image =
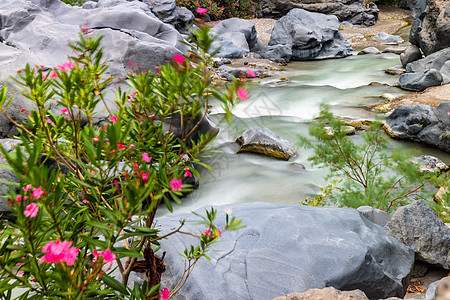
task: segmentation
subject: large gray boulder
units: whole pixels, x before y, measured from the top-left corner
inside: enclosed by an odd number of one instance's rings
[[[443,80],[442,74],[437,70],[433,69],[430,69],[423,72],[411,73],[407,73],[401,74],[398,80],[400,87],[406,90],[417,91],[422,91],[430,87],[435,86],[439,86],[442,84]]]
[[[417,46],[413,45],[409,45],[405,50],[403,54],[402,52],[400,55],[400,59],[403,66],[404,67],[406,67],[406,65],[414,61],[418,60],[422,58],[422,54],[420,50]]]
[[[422,49],[423,53],[427,55],[448,47],[450,47],[450,2],[447,0],[410,0],[410,6],[413,12],[414,23],[413,24],[410,33],[410,42]]]
[[[183,38],[172,25],[165,24],[155,17],[147,4],[137,1],[130,2],[125,0],[102,0],[92,3],[84,8],[69,6],[58,0],[35,0],[31,1],[21,0],[1,0],[0,5],[0,62],[0,87],[10,75],[14,75],[28,63],[32,66],[38,65],[48,69],[66,61],[74,53],[68,45],[69,41],[77,39],[81,27],[87,28],[93,35],[102,34],[104,37],[102,42],[105,57],[108,58],[108,75],[125,77],[130,62],[142,70],[153,70],[155,66],[167,63],[176,53],[180,54],[186,51],[186,45],[180,42]],[[14,100],[8,109],[8,113],[16,120],[24,120],[24,115],[20,110],[19,105],[29,110],[33,108],[30,101],[18,94],[14,94]],[[15,133],[15,127],[1,113],[0,118],[0,137],[5,137]],[[14,84],[9,84],[9,91],[16,91]],[[111,100],[111,109],[115,107]]]
[[[450,258],[449,254],[450,248],[450,229],[423,200],[419,200],[407,205],[399,208],[394,214],[391,219],[384,227],[388,235],[392,236],[398,241],[414,250],[415,254],[417,260],[422,261],[448,269],[450,269]]]
[[[330,286],[340,290],[360,289],[371,299],[382,299],[392,296],[403,296],[409,281],[409,275],[413,265],[414,255],[412,250],[389,237],[382,228],[372,223],[358,213],[355,209],[314,207],[265,203],[246,203],[217,207],[217,223],[219,230],[224,228],[225,212],[241,220],[246,227],[237,231],[224,232],[219,240],[207,254],[211,260],[200,259],[175,299],[213,300],[218,299],[254,299],[263,300],[270,299],[293,292],[303,292],[311,288],[324,288]],[[161,242],[161,253],[166,251],[165,258],[167,269],[162,278],[163,287],[172,290],[184,271],[185,263],[179,254],[186,246],[197,243],[195,238],[185,235],[173,235]],[[178,227],[180,218],[187,220],[184,230],[202,234],[204,229],[197,227],[191,223],[200,219],[192,214],[176,214],[158,218],[158,224],[162,227],[161,235]],[[200,209],[199,214],[205,213]]]
[[[343,1],[329,0],[314,1],[308,0],[264,0],[259,2],[259,8],[257,12],[260,16],[276,18],[279,18],[287,14],[291,9],[298,8],[314,12],[330,15],[334,15],[338,18],[340,22],[347,21],[353,24],[357,24],[361,25],[370,26],[374,25],[378,20],[379,11],[377,7],[374,3],[371,3],[366,6],[363,5],[362,1],[356,0],[347,0]]]
[[[339,31],[339,22],[336,16],[310,12],[302,9],[292,9],[288,14],[277,21],[273,29],[269,43],[269,49],[272,47],[279,47],[279,45],[285,45],[291,48],[292,54],[291,60],[307,60],[345,57],[351,55],[352,49],[350,43]],[[264,53],[270,52],[270,49],[259,53],[264,57]],[[289,55],[280,55],[286,57]]]
[[[394,138],[410,140],[427,144],[447,152],[450,152],[450,135],[445,135],[450,133],[450,119],[447,112],[450,111],[450,102],[441,102],[439,106],[435,109],[426,105],[414,105],[410,106],[406,105],[400,107],[396,109],[383,121],[384,127],[388,134]]]
[[[450,61],[450,47],[443,49],[418,60],[416,60],[406,65],[406,69],[408,73],[422,73],[428,70],[432,70],[433,69],[439,71],[443,77],[443,84],[450,83],[450,77],[449,79],[450,74],[449,70],[448,65]]]
[[[217,36],[215,41],[213,42],[211,51],[214,51],[220,47],[222,47],[221,51],[214,57],[233,58],[239,58],[249,52],[256,52],[262,49],[264,45],[257,37],[257,33],[254,25],[250,21],[237,18],[231,18],[222,21],[212,28],[211,32]],[[239,50],[242,56],[236,55],[237,51],[233,47]]]

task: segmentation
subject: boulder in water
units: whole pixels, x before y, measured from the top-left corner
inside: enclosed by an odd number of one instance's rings
[[[245,131],[242,136],[238,137],[236,141],[240,146],[237,153],[247,152],[251,152],[265,155],[286,160],[298,154],[294,148],[289,141],[281,137],[277,134],[268,129],[263,127],[259,127],[255,126]]]

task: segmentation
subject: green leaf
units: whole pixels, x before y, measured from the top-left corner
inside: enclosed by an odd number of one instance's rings
[[[105,274],[103,276],[102,274],[101,280],[108,286],[114,290],[118,291],[123,294],[125,295],[129,295],[129,293],[127,289],[122,283],[111,277]]]

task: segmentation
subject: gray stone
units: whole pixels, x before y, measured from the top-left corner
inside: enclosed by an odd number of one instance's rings
[[[400,55],[406,51],[407,47],[405,46],[398,46],[394,47],[390,46],[391,47],[387,47],[381,52],[384,53],[391,53],[398,54]]]
[[[449,255],[450,245],[450,229],[445,224],[427,204],[422,200],[418,200],[408,205],[398,208],[388,223],[384,227],[387,233],[401,243],[413,249],[417,260],[422,261],[439,266],[446,269],[450,269],[450,259]]]
[[[173,24],[178,31],[183,34],[189,34],[191,30],[195,30],[195,26],[194,23],[195,17],[193,13],[188,9],[185,7],[177,7],[177,12],[178,16],[176,20]]]
[[[450,299],[450,277],[448,276],[443,278],[442,278],[437,285],[435,289],[435,300],[446,300]]]
[[[450,47],[441,50],[429,55],[424,58],[414,61],[410,63],[406,66],[407,73],[422,73],[428,70],[433,69],[439,71],[441,75],[445,74],[445,82],[443,77],[443,84],[450,83],[449,76],[449,64],[446,63],[450,61]]]
[[[410,42],[422,49],[423,52],[426,56],[445,48],[450,47],[450,2],[447,0],[413,0],[411,5],[414,21],[410,33]]]
[[[433,282],[428,286],[428,287],[426,291],[425,298],[424,300],[435,300],[435,294],[436,288],[439,283],[440,280],[438,280]]]
[[[211,45],[210,52],[212,54],[214,53],[213,57],[226,58],[240,58],[244,57],[245,51],[244,51],[234,44],[232,41],[228,40],[221,36],[217,36]],[[217,53],[215,52],[218,51]]]
[[[384,127],[391,137],[415,141],[430,145],[444,151],[450,152],[450,137],[442,134],[446,132],[450,132],[450,119],[448,116],[448,112],[450,109],[450,102],[441,102],[439,106],[435,109],[426,105],[414,105],[410,106],[406,105],[400,107],[396,109],[383,121]]]
[[[373,223],[382,227],[386,225],[390,220],[390,217],[388,213],[384,211],[374,208],[370,206],[362,206],[357,209],[359,213],[360,213],[369,220]]]
[[[381,52],[375,47],[368,47],[364,49],[359,52],[358,51],[358,55],[372,54],[373,55],[381,54]]]
[[[413,73],[407,73],[400,75],[398,82],[401,88],[408,90],[417,91],[422,91],[432,86],[440,86],[443,81],[443,76],[439,71],[434,69],[430,69],[422,73],[421,72]]]
[[[413,45],[411,45],[406,48],[405,52],[400,55],[400,59],[403,66],[406,67],[406,65],[414,61],[418,60],[422,58],[422,54],[420,50],[417,46]]]
[[[345,22],[341,22],[342,27],[343,26],[346,26],[356,28],[362,28],[361,25],[356,25],[351,23],[347,21],[343,21]]]
[[[414,254],[412,250],[402,245],[387,235],[383,229],[364,218],[354,209],[299,206],[257,202],[215,207],[218,211],[215,224],[223,230],[225,212],[241,220],[247,226],[241,230],[224,232],[219,240],[207,254],[211,260],[202,259],[198,261],[188,280],[180,291],[176,299],[194,299],[198,300],[223,299],[253,299],[264,300],[294,292],[303,292],[314,287],[320,289],[330,286],[340,290],[361,289],[369,299],[382,299],[392,296],[402,297],[409,282],[409,275],[413,266]],[[172,235],[166,240],[161,241],[161,253],[166,251],[165,260],[168,267],[162,278],[163,286],[171,290],[184,271],[185,263],[178,253],[183,251],[184,247],[199,243],[194,237],[183,235]],[[158,219],[162,235],[178,227],[180,219],[187,219],[183,231],[202,233],[204,229],[196,227],[190,222],[200,221],[198,217],[187,214],[181,215],[169,215]],[[203,209],[196,212],[202,214]]]
[[[268,46],[281,45],[291,46],[292,54],[291,60],[306,60],[332,58],[339,58],[351,55],[351,46],[349,41],[343,37],[339,30],[339,22],[335,16],[316,13],[312,13],[302,9],[292,9],[288,14],[277,21],[273,29]]]
[[[176,5],[176,1],[174,0],[145,0],[144,3],[148,4],[151,10],[158,19],[165,23],[173,23],[177,20],[178,16],[178,11]]]
[[[236,139],[236,141],[240,146],[237,153],[248,152],[261,154],[285,160],[297,155],[295,148],[291,145],[289,141],[268,129],[263,127],[254,126],[246,130],[241,136]]]
[[[396,45],[400,43],[404,42],[403,38],[399,37],[401,36],[391,35],[384,32],[381,32],[372,37],[371,40],[377,40],[381,41],[385,44],[391,44]]]
[[[412,158],[412,162],[419,165],[419,168],[421,172],[432,173],[432,172],[443,171],[447,171],[450,167],[443,162],[443,161],[436,157],[427,155],[420,155],[422,156],[414,157]]]
[[[292,49],[291,45],[285,45],[277,44],[279,45],[268,46],[262,49],[259,53],[260,54],[262,58],[268,59],[272,61],[281,63],[288,62],[291,60],[292,54]]]
[[[15,189],[14,185],[9,184],[6,182],[19,183],[19,179],[18,178],[13,170],[2,167],[0,167],[0,220],[5,217],[7,218],[10,210],[6,203],[7,200],[3,197],[9,194],[9,188]],[[13,151],[19,142],[18,140],[8,139],[1,139],[0,142],[1,145],[8,153]],[[7,162],[4,156],[0,153],[0,163],[7,166]]]
[[[294,292],[296,293],[291,293],[285,296],[280,296],[272,300],[316,300],[320,299],[335,300],[368,300],[367,296],[363,292],[359,290],[345,291],[341,291],[336,289],[332,287],[328,287],[323,289],[310,289],[307,291],[302,293]]]
[[[259,2],[259,6],[257,12],[258,17],[263,17],[280,18],[287,14],[291,10],[295,8],[304,9],[308,11],[330,15],[334,15],[342,22],[346,21],[350,24],[358,25],[371,26],[375,24],[378,20],[379,11],[377,7],[374,3],[370,3],[366,6],[363,5],[362,1],[354,0],[347,0],[343,1],[329,0],[314,1],[308,0],[263,0]]]

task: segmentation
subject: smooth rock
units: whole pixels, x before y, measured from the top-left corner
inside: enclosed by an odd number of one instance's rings
[[[371,54],[378,55],[376,54],[381,54],[381,52],[375,47],[368,47],[364,49],[359,52],[358,51],[358,55]]]
[[[407,47],[405,46],[397,46],[395,47],[387,47],[381,52],[384,53],[392,53],[400,55],[406,51]]]
[[[400,75],[406,73],[406,69],[401,65],[395,65],[397,66],[390,67],[385,70],[385,73],[393,75]]]
[[[384,93],[386,94],[382,94],[380,97],[389,101],[391,101],[399,97],[404,95],[405,94],[391,93]]]
[[[285,296],[277,297],[272,300],[318,300],[322,299],[333,300],[369,300],[366,295],[362,291],[358,290],[346,291],[341,291],[336,289],[332,287],[328,287],[323,289],[311,289],[305,292],[301,293],[291,293]]]
[[[450,83],[450,69],[449,71],[450,66],[448,62],[450,61],[450,47],[436,52],[421,59],[412,62],[407,65],[406,69],[408,73],[423,73],[429,70],[436,70],[440,72],[443,78],[443,84]]]
[[[143,2],[147,4],[158,19],[165,23],[174,23],[178,18],[178,11],[176,5],[176,1],[174,0],[144,0]]]
[[[268,129],[267,128],[254,126],[246,130],[241,136],[236,139],[236,141],[240,146],[237,153],[248,152],[261,154],[285,160],[287,160],[296,155],[297,155],[297,151],[295,149],[290,143],[289,141]]]
[[[262,49],[259,53],[260,54],[262,58],[268,59],[275,62],[282,63],[288,62],[291,60],[292,56],[292,46],[290,45],[283,45],[279,44],[277,45],[269,46]]]
[[[450,248],[450,229],[445,224],[427,204],[422,200],[418,200],[408,205],[398,208],[389,221],[384,227],[388,235],[392,236],[398,241],[414,250],[416,259],[422,261],[439,266],[446,269],[450,269],[450,258],[449,254]]]
[[[450,102],[443,102],[435,109],[426,105],[414,105],[410,106],[406,105],[400,107],[396,109],[388,116],[383,121],[384,127],[388,133],[390,135],[395,138],[415,141],[430,145],[444,151],[450,152],[450,137],[442,134],[446,132],[450,132],[450,119],[448,116],[448,112],[450,109]]]
[[[422,58],[422,54],[420,50],[417,46],[413,45],[411,45],[406,48],[405,52],[400,55],[400,59],[403,66],[406,67],[406,65],[414,61],[418,60]]]
[[[425,298],[424,300],[436,300],[435,298],[435,294],[436,288],[439,283],[440,280],[439,280],[432,282],[428,287],[426,291]]]
[[[384,211],[374,208],[370,206],[362,206],[358,208],[357,207],[358,213],[359,212],[365,217],[373,223],[378,225],[382,227],[386,225],[390,220],[390,217],[388,213]]]
[[[402,38],[399,36],[395,35],[391,35],[384,32],[380,32],[371,38],[371,40],[379,40],[383,42],[383,44],[397,45],[398,44],[404,42],[403,38]]]
[[[323,289],[330,286],[340,290],[361,289],[369,299],[382,299],[393,296],[403,297],[407,286],[414,259],[413,251],[386,235],[384,230],[361,216],[355,209],[324,207],[314,207],[255,202],[216,207],[218,211],[215,224],[222,229],[225,224],[225,211],[240,220],[246,227],[240,230],[223,232],[222,236],[207,254],[211,260],[200,259],[178,295],[179,299],[212,300],[217,299],[251,299],[266,300],[294,292],[303,292],[313,288]],[[163,275],[163,286],[171,290],[184,271],[185,263],[179,254],[186,246],[199,243],[196,238],[185,235],[173,235],[161,242],[161,252],[166,251],[165,260],[168,269]],[[191,225],[201,219],[191,214],[175,214],[162,217],[158,219],[162,235],[178,227],[180,219],[186,219],[184,231],[200,233],[206,229]],[[202,209],[196,213],[205,214]]]
[[[441,73],[437,70],[433,69],[429,69],[424,72],[409,73],[405,73],[400,76],[398,82],[401,88],[406,90],[417,91],[423,91],[429,87],[436,86],[440,86],[443,82],[443,77]]]
[[[435,300],[446,300],[450,299],[450,277],[448,276],[443,278],[442,278],[437,285],[435,289]]]
[[[375,24],[378,20],[379,11],[375,3],[370,3],[366,6],[363,5],[362,1],[354,0],[337,1],[333,0],[323,0],[319,1],[303,0],[263,0],[259,2],[259,6],[257,12],[258,17],[280,18],[287,14],[292,9],[297,8],[304,9],[308,11],[330,15],[334,15],[342,22],[346,21],[350,24],[358,25],[371,26]]]
[[[309,12],[301,9],[292,9],[288,14],[277,21],[273,29],[268,46],[281,45],[286,45],[290,47],[292,51],[292,55],[291,60],[307,60],[331,58],[339,58],[351,55],[352,48],[349,41],[338,31],[339,27],[338,19],[335,16]]]

